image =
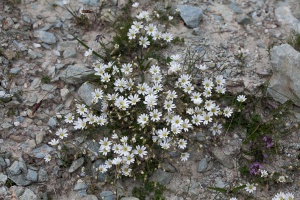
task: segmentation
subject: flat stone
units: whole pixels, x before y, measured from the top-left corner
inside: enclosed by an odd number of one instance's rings
[[[218,161],[224,166],[231,169],[234,167],[234,161],[232,157],[233,156],[227,155],[224,153],[224,150],[218,148],[214,148],[213,150],[212,148],[212,152],[214,156],[217,160]]]
[[[240,7],[236,6],[238,5],[234,3],[230,3],[229,7],[230,5],[230,7],[234,12],[234,13],[238,14],[242,14],[243,13]]]
[[[245,15],[240,15],[242,16],[238,16],[236,19],[237,23],[242,25],[246,25],[252,23],[252,22],[251,18]]]
[[[119,200],[139,200],[139,198],[133,197],[123,197]]]
[[[174,174],[175,173],[166,172],[160,169],[158,169],[158,170],[154,172],[154,173],[150,178],[151,181],[157,182],[163,185],[166,185],[170,183],[173,178]]]
[[[77,183],[74,187],[74,189],[75,191],[87,189],[88,187],[84,182],[81,182]]]
[[[78,94],[80,98],[84,101],[87,106],[91,106],[92,104],[93,97],[92,94],[97,87],[92,84],[91,84],[87,82],[83,84],[78,90]]]
[[[16,185],[21,186],[26,186],[31,184],[31,181],[27,180],[25,175],[23,174],[16,175],[12,175],[8,174],[8,179],[9,179],[15,183]]]
[[[38,172],[38,182],[44,182],[48,181],[48,176],[47,171],[43,168],[41,167],[39,171]]]
[[[10,69],[9,73],[11,74],[15,74],[15,75],[19,73],[22,69],[23,68],[18,67],[14,67]]]
[[[17,175],[21,173],[21,170],[19,165],[19,161],[14,161],[12,165],[7,169],[9,171],[7,172],[13,175]]]
[[[74,161],[73,161],[68,171],[70,173],[74,172],[75,171],[80,167],[82,166],[84,162],[84,158],[82,157],[78,159]]]
[[[99,5],[99,1],[101,0],[79,0],[79,2],[83,3],[85,5],[95,6]]]
[[[86,196],[81,199],[82,200],[98,200],[98,198],[94,195],[88,195]]]
[[[206,158],[204,158],[200,160],[198,164],[197,172],[202,173],[200,172],[205,172],[207,170],[208,164],[208,159]]]
[[[1,196],[6,197],[8,195],[8,191],[6,186],[1,186],[0,189],[0,197],[3,197]]]
[[[54,149],[46,144],[43,144],[43,145],[39,147],[32,150],[32,156],[38,158],[43,158],[48,154],[52,153],[54,150]]]
[[[28,169],[28,172],[26,176],[27,179],[34,182],[37,182],[38,178],[38,174],[37,171],[30,169]]]
[[[293,15],[288,5],[283,4],[275,8],[275,16],[278,21],[281,25],[286,25],[297,32],[299,35],[300,33],[300,20],[299,20],[295,17]]]
[[[14,39],[13,43],[18,49],[22,51],[26,51],[27,49],[23,44],[15,40]]]
[[[2,173],[0,173],[0,185],[4,184],[5,184],[7,180],[7,176]],[[2,183],[3,184],[1,184],[1,183]]]
[[[78,52],[74,49],[68,49],[63,52],[63,56],[65,59],[70,58],[76,57],[77,53]]]
[[[70,65],[59,75],[59,79],[63,80],[64,81],[69,84],[80,84],[92,78],[90,76],[94,74],[94,71],[83,66],[78,64],[74,65]]]
[[[50,118],[49,119],[47,123],[47,125],[51,127],[55,127],[57,125],[57,121],[56,118],[52,117]]]
[[[191,28],[195,28],[199,26],[201,19],[202,21],[203,15],[202,9],[197,7],[185,5],[178,5],[177,8],[179,9],[181,18],[182,18],[187,26],[187,27]]]
[[[6,167],[6,163],[3,157],[0,157],[0,166],[2,167]]]
[[[37,196],[35,195],[33,191],[27,188],[25,188],[25,190],[23,194],[19,197],[19,200],[38,200]]]
[[[100,194],[102,198],[102,200],[114,200],[115,198],[115,196],[113,192],[109,191],[102,191]]]
[[[55,44],[56,42],[56,38],[53,33],[48,32],[40,30],[36,31],[34,31],[34,37],[37,37],[38,38],[43,42],[47,44]]]
[[[29,48],[28,53],[29,57],[32,59],[36,59],[38,56],[36,52],[30,49]]]

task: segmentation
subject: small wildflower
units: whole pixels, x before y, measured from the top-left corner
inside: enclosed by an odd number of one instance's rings
[[[182,153],[180,159],[181,157],[181,161],[187,161],[190,155],[189,153]]]
[[[247,183],[246,186],[245,190],[249,193],[253,193],[256,189],[256,186],[253,184]]]
[[[280,183],[285,182],[286,182],[286,180],[285,176],[279,176],[278,178],[278,182],[282,182]]]
[[[45,162],[47,162],[51,161],[52,156],[49,154],[47,154],[44,158]]]
[[[132,7],[136,8],[140,5],[138,4],[140,3],[136,2],[132,4]]]
[[[240,95],[237,97],[237,101],[240,102],[245,102],[246,100],[246,99],[245,95]]]

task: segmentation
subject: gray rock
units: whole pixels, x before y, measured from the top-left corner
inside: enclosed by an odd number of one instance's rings
[[[41,27],[40,31],[48,31],[52,26],[52,24],[49,24],[45,25],[42,29]]]
[[[224,166],[231,169],[232,168],[234,167],[234,161],[232,157],[233,156],[227,155],[225,154],[223,150],[218,148],[214,148],[213,150],[212,148],[212,153],[217,160],[218,161]]]
[[[286,25],[297,32],[298,33],[300,33],[300,21],[296,18],[293,15],[288,5],[283,4],[283,5],[278,6],[275,10],[275,16],[278,21],[281,25]]]
[[[94,195],[88,195],[86,196],[81,199],[82,200],[98,200],[98,198]]]
[[[234,3],[230,3],[230,5],[229,5],[232,10],[237,14],[242,14],[243,13],[241,9],[239,8],[241,7],[236,6],[238,5]]]
[[[226,184],[223,182],[221,178],[217,177],[215,180],[215,187],[220,188],[225,188]]]
[[[133,197],[124,197],[119,200],[139,200],[139,198]]]
[[[31,20],[28,16],[24,15],[22,19],[23,19],[23,21],[30,24],[31,22]]]
[[[173,173],[177,172],[176,168],[172,165],[170,163],[164,162],[165,163],[161,163],[161,167],[164,171]]]
[[[49,119],[47,123],[47,125],[51,127],[55,127],[57,124],[57,120],[53,117],[49,118]]]
[[[87,82],[83,84],[78,90],[78,94],[80,98],[84,101],[87,106],[91,106],[92,104],[93,97],[92,94],[97,87],[92,84],[91,84]]]
[[[35,195],[33,191],[27,188],[26,188],[24,192],[20,197],[19,200],[38,200],[37,196]]]
[[[205,172],[207,170],[208,164],[208,159],[206,158],[204,158],[200,160],[198,164],[197,172],[202,173],[200,172]]]
[[[80,167],[82,166],[84,162],[84,158],[82,157],[78,159],[74,161],[73,161],[68,171],[70,173],[74,172],[75,171]]]
[[[2,173],[0,173],[0,185],[5,184],[7,180],[7,176]]]
[[[44,84],[40,87],[44,90],[50,92],[51,91],[53,91],[58,87],[50,84]]]
[[[80,0],[78,1],[86,5],[95,6],[99,5],[99,0]]]
[[[16,185],[21,186],[26,186],[31,184],[31,181],[27,180],[25,175],[23,174],[16,175],[12,175],[8,173],[8,179],[9,179],[15,183]]]
[[[2,167],[6,167],[6,163],[3,157],[0,157],[0,166]]]
[[[47,44],[55,44],[56,42],[56,37],[52,33],[40,30],[36,31],[34,31],[34,37],[37,37],[38,38],[43,42]]]
[[[37,182],[38,178],[38,174],[35,170],[29,169],[28,168],[28,172],[26,176],[27,179],[34,182]]]
[[[165,172],[163,170],[159,169],[158,170],[154,172],[154,173],[150,178],[151,181],[157,182],[163,185],[166,185],[170,183],[173,178],[174,174],[175,173]]]
[[[4,30],[8,30],[9,29],[14,25],[14,20],[13,22],[12,18],[8,17],[4,20],[3,21],[2,23]]]
[[[69,84],[79,84],[84,82],[89,79],[91,79],[90,76],[94,74],[93,70],[89,69],[86,67],[76,64],[78,65],[69,65],[59,76],[59,78]]]
[[[114,194],[112,193],[114,192],[108,191],[102,191],[100,194],[102,198],[102,200],[114,200],[115,198]]]
[[[251,23],[252,21],[250,17],[249,19],[249,17],[245,15],[240,15],[242,16],[238,16],[236,19],[237,23],[242,25],[246,25]]]
[[[29,57],[32,59],[34,59],[38,57],[37,53],[30,49],[29,48],[28,53]]]
[[[14,39],[13,43],[18,49],[22,51],[26,51],[27,49],[23,44],[15,40]]]
[[[52,153],[54,150],[54,149],[46,144],[43,144],[43,145],[39,147],[32,150],[32,156],[38,158],[43,158],[48,154]]]
[[[84,182],[80,182],[78,183],[74,186],[74,190],[76,191],[80,190],[84,190],[88,188],[88,187]]]
[[[10,161],[7,157],[5,160],[6,166],[8,166],[9,167],[11,162]]]
[[[76,57],[77,52],[76,51],[75,49],[68,49],[63,52],[63,56],[65,59],[68,58]]]
[[[0,189],[0,197],[5,197],[8,195],[8,191],[6,186],[1,186]],[[3,198],[3,199],[4,199],[5,198]]]
[[[272,48],[271,53],[271,62],[273,74],[269,82],[268,93],[277,101],[283,103],[290,99],[297,105],[300,106],[300,78],[299,80],[300,74],[300,53],[296,51],[293,47],[287,44],[283,44]]]
[[[7,172],[13,175],[17,175],[21,173],[21,170],[19,165],[19,161],[14,161],[12,165],[7,169],[9,171]]]
[[[19,158],[19,165],[20,169],[23,173],[27,173],[27,167],[23,159],[21,158]]]
[[[10,69],[9,73],[12,74],[17,74],[23,69],[19,67],[14,67]]]
[[[43,168],[41,167],[38,172],[38,182],[44,182],[48,181],[48,176],[47,171]]]
[[[181,18],[182,18],[187,26],[187,27],[191,28],[195,28],[199,26],[200,22],[203,17],[203,13],[201,8],[185,5],[178,5],[178,10],[179,8]]]
[[[24,121],[24,117],[20,116],[19,116],[16,118],[18,122],[22,123]]]

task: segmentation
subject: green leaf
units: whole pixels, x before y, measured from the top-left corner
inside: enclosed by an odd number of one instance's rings
[[[220,192],[225,193],[228,191],[226,189],[222,188],[220,188],[208,187],[208,189],[214,190]]]

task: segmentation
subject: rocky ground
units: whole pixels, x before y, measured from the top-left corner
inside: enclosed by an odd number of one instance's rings
[[[102,190],[86,196],[88,185],[80,174],[82,166],[97,165],[97,160],[87,164],[82,157],[74,161],[69,169],[54,161],[45,164],[43,157],[54,150],[48,145],[53,131],[60,126],[61,120],[57,117],[57,113],[66,114],[71,110],[76,99],[86,99],[91,91],[85,82],[91,72],[88,60],[83,56],[85,49],[69,34],[73,32],[92,46],[96,35],[104,34],[108,41],[113,30],[99,26],[92,30],[76,27],[72,15],[62,8],[62,2],[54,0],[24,0],[19,3],[13,0],[1,0],[0,5],[0,75],[1,79],[0,92],[0,199],[77,199],[94,200],[102,198],[106,200],[114,199],[115,187],[104,185]],[[185,44],[169,50],[169,53],[183,53],[188,46],[193,50],[206,51],[204,61],[208,67],[219,69],[228,80],[228,88],[232,92],[256,93],[256,89],[270,79],[272,72],[269,49],[273,46],[285,43],[292,29],[300,32],[300,3],[296,0],[288,0],[284,2],[276,0],[238,0],[226,1],[218,0],[212,1],[208,0],[198,1],[189,0],[181,1],[151,1],[141,0],[141,8],[151,9],[154,5],[163,8],[167,6],[175,8],[180,4],[193,6],[203,10],[199,14],[200,24],[191,24],[187,21],[179,23],[171,28],[171,32],[176,36],[185,38]],[[223,187],[239,183],[240,177],[234,155],[238,152],[242,139],[237,134],[224,136],[222,146],[209,147],[205,146],[200,150],[193,152],[189,161],[184,163],[164,163],[163,170],[157,171],[151,178],[167,186],[166,199],[225,199],[223,195],[207,190],[208,186]],[[300,149],[299,132],[285,140],[286,145],[293,139],[294,146],[290,145],[286,153],[292,155]],[[95,9],[99,0],[79,0],[72,4],[77,9],[83,6],[89,9]],[[295,194],[295,199],[300,198],[299,184],[300,178],[295,175],[289,188],[282,187]],[[281,169],[280,166],[295,162],[295,157],[278,158],[274,166],[270,166],[270,171]],[[270,199],[278,191],[263,189],[256,192],[253,199]],[[119,192],[130,197],[130,180],[118,182]],[[118,10],[126,1],[111,1],[106,10]],[[97,152],[97,146],[93,147],[91,141],[86,141],[86,145]],[[243,51],[246,59],[240,60],[235,56]],[[199,133],[196,138],[200,141],[205,138]],[[74,132],[74,141],[78,140],[78,136]],[[103,181],[103,177],[98,177],[99,181]],[[53,4],[57,5],[54,10]]]

